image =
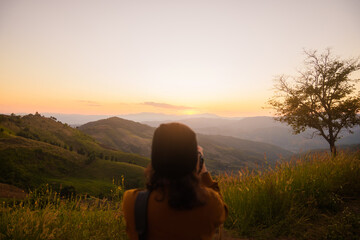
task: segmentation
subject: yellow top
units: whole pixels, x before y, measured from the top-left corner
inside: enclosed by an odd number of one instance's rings
[[[206,188],[207,198],[206,203],[202,206],[189,210],[176,210],[171,208],[168,204],[168,200],[165,196],[164,200],[160,201],[162,194],[157,190],[151,192],[148,202],[148,226],[147,239],[166,240],[188,240],[192,239],[196,240],[203,239],[211,239],[217,229],[226,219],[228,212],[227,206],[225,205],[219,192],[219,188],[217,182],[213,181],[209,173],[203,173],[201,177],[201,184]],[[126,223],[126,230],[130,240],[137,240],[138,236],[135,228],[134,205],[139,189],[133,189],[125,192],[123,199],[123,210]]]

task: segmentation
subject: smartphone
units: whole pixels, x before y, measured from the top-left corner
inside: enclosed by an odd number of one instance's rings
[[[200,153],[202,152],[198,152],[199,156],[199,173],[200,173],[203,167],[204,162],[204,158],[202,154]]]

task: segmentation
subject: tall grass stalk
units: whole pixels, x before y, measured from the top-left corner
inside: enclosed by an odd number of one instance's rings
[[[29,193],[29,196],[23,201],[3,202],[0,207],[0,239],[126,239],[125,224],[121,211],[121,198],[123,191],[124,183],[122,179],[122,185],[115,186],[112,192],[113,196],[111,200],[94,198],[90,198],[87,196],[72,196],[69,198],[62,198],[56,193],[49,188],[39,189]]]
[[[229,216],[225,224],[226,228],[230,229],[243,236],[263,236],[272,237],[288,235],[297,235],[296,231],[300,231],[321,213],[336,212],[340,210],[341,204],[345,197],[354,196],[359,197],[360,189],[360,163],[359,154],[348,155],[341,152],[336,158],[323,154],[310,155],[301,159],[282,163],[273,168],[263,171],[250,171],[246,169],[242,170],[237,174],[220,176],[219,179],[224,200],[229,205]]]
[[[335,158],[323,154],[307,156],[301,159],[282,163],[266,170],[252,170],[244,169],[233,175],[222,175],[218,177],[224,200],[229,208],[229,215],[224,227],[240,235],[266,239],[287,236],[306,239],[312,239],[305,236],[302,231],[313,224],[317,217],[323,213],[342,212],[342,202],[348,197],[360,198],[360,154],[340,154]],[[86,196],[71,196],[63,198],[46,186],[31,192],[24,201],[13,201],[0,203],[0,239],[126,239],[125,224],[121,211],[121,200],[124,189],[124,178],[115,183],[109,199],[90,198]],[[343,229],[353,229],[350,225],[356,222],[358,227],[360,217],[349,213],[347,219],[351,224],[344,225],[340,224],[344,220],[338,220],[331,225],[327,234],[335,239],[342,234]],[[349,236],[356,236],[356,233],[348,232]]]

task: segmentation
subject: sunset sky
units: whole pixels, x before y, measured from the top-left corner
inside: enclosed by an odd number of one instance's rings
[[[360,0],[265,1],[221,0],[159,1],[147,0],[117,1],[64,0],[60,1],[0,0],[0,113],[31,113],[38,112],[116,115],[143,112],[151,112],[173,114],[213,113],[222,116],[246,116],[269,115],[269,109],[261,109],[273,94],[272,89],[274,77],[281,74],[293,75],[301,68],[304,57],[302,49],[316,49],[322,51],[331,46],[334,54],[343,58],[360,57]]]

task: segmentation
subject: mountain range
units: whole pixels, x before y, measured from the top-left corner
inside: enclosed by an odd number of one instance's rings
[[[89,122],[95,121],[112,117],[116,116],[117,117],[138,122],[151,121],[176,121],[184,119],[193,118],[223,118],[213,114],[206,113],[204,114],[186,115],[182,115],[166,114],[160,113],[144,112],[142,113],[131,114],[113,115],[91,115],[73,114],[51,113],[41,113],[46,117],[54,117],[61,122],[66,123],[72,126],[79,126]],[[21,113],[17,114],[22,116],[28,114]],[[238,117],[233,119],[239,119]]]
[[[88,193],[99,196],[106,194],[113,188],[112,181],[124,175],[126,188],[144,186],[144,168],[150,163],[151,141],[156,126],[167,121],[147,121],[146,124],[124,119],[117,117],[112,117],[90,122],[74,128],[57,120],[54,116],[44,117],[37,113],[23,116],[11,115],[0,115],[0,182],[11,184],[24,189],[32,188],[47,183],[53,186],[74,187],[78,193]],[[304,136],[293,136],[287,126],[278,122],[269,117],[261,117],[238,119],[226,119],[215,117],[201,117],[176,120],[193,128],[197,133],[198,144],[204,148],[205,158],[208,169],[215,173],[236,172],[245,167],[252,168],[271,165],[280,160],[288,160],[294,153],[288,149],[298,149],[309,145],[313,148],[319,148],[318,140],[304,138]],[[360,128],[354,128],[354,135],[346,135],[341,141],[350,144],[359,143],[360,137]]]
[[[158,113],[145,112],[135,114],[117,115],[117,117],[142,123],[156,128],[159,124],[169,122],[180,122],[189,126],[198,133],[209,135],[219,135],[228,136],[276,145],[286,149],[295,153],[305,152],[309,150],[316,149],[328,149],[328,143],[321,137],[312,135],[313,131],[309,129],[298,135],[294,135],[291,128],[286,124],[275,121],[273,117],[237,117],[227,118],[218,116],[214,114],[182,115],[174,115]],[[109,115],[93,115],[65,114],[45,113],[44,115],[49,117],[51,116],[55,117],[60,121],[75,126],[79,126],[91,122],[112,117]],[[339,145],[360,144],[360,127],[352,129],[354,134],[343,132],[343,137],[336,143]]]
[[[187,125],[192,128],[195,132],[210,135],[219,135],[228,136],[276,145],[294,153],[298,153],[314,149],[328,149],[328,144],[322,137],[316,136],[312,136],[313,131],[309,129],[302,133],[297,135],[294,135],[291,128],[287,124],[276,121],[271,117],[249,117],[241,119],[201,118],[184,119],[177,121]],[[336,145],[353,144],[360,144],[360,127],[356,127],[351,130],[355,133],[354,134],[350,134],[344,131],[342,134],[343,138],[338,141]],[[169,121],[145,121],[144,123],[154,127],[156,127],[162,123],[171,122]]]
[[[198,144],[203,147],[209,169],[215,172],[224,171],[237,171],[241,168],[247,166],[251,168],[265,164],[265,162],[272,163],[282,158],[289,157],[293,153],[279,147],[269,144],[246,140],[227,136],[198,134]],[[80,130],[96,139],[102,146],[113,149],[140,154],[149,158],[152,136],[155,128],[147,125],[136,122],[115,117],[110,118],[88,123],[79,127]]]

